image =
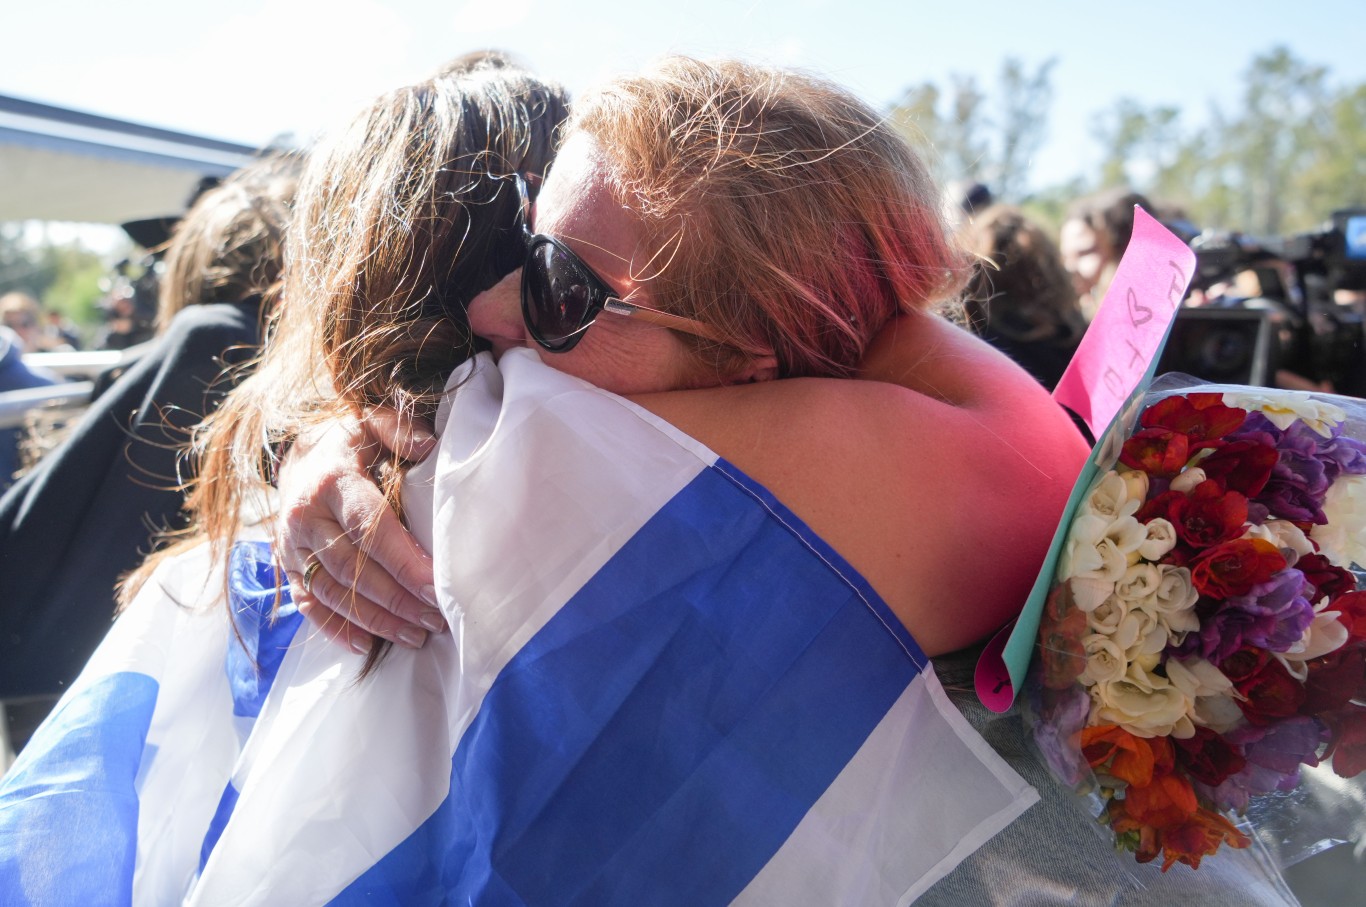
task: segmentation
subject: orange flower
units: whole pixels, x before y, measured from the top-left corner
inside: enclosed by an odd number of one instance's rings
[[[1198,809],[1190,819],[1176,826],[1162,829],[1159,835],[1160,845],[1164,855],[1162,870],[1166,871],[1177,861],[1198,869],[1202,858],[1213,854],[1225,843],[1236,849],[1246,848],[1250,843],[1249,838],[1241,833],[1223,816],[1202,807]]]
[[[1105,766],[1107,773],[1132,785],[1144,786],[1152,783],[1154,775],[1169,772],[1175,760],[1168,738],[1139,738],[1115,725],[1101,725],[1083,729],[1081,737],[1081,751],[1092,768]]]
[[[1123,802],[1125,811],[1135,821],[1162,830],[1185,823],[1198,810],[1198,803],[1194,792],[1189,782],[1175,775],[1169,774],[1153,778],[1151,785],[1131,785],[1127,788]]]

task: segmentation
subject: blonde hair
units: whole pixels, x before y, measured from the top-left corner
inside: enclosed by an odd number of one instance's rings
[[[262,310],[268,310],[278,297],[283,267],[285,233],[302,163],[302,155],[288,152],[268,155],[229,176],[224,182],[200,196],[175,228],[167,247],[164,271],[159,280],[156,330],[164,334],[175,314],[189,305],[240,301],[255,296],[262,297]]]
[[[721,330],[730,346],[685,338],[724,371],[735,352],[774,352],[781,376],[852,375],[872,337],[895,313],[951,304],[968,271],[968,261],[951,240],[937,188],[924,165],[885,119],[844,89],[812,76],[733,61],[711,62],[671,56],[640,75],[620,78],[585,96],[576,105],[567,132],[589,134],[606,157],[618,200],[639,212],[657,271],[646,276],[654,305],[671,313],[710,323]]]
[[[341,133],[312,154],[300,184],[294,218],[286,243],[286,270],[282,302],[276,309],[266,348],[254,371],[198,429],[193,449],[201,464],[186,505],[193,518],[193,536],[150,559],[122,586],[121,601],[127,602],[161,559],[207,536],[219,564],[242,527],[242,508],[264,512],[263,490],[275,467],[276,451],[308,426],[371,405],[386,405],[406,413],[431,416],[453,368],[474,352],[465,309],[471,298],[520,265],[520,236],[513,230],[518,202],[509,173],[543,173],[553,154],[555,131],[568,113],[564,92],[500,61],[482,60],[380,97]]]

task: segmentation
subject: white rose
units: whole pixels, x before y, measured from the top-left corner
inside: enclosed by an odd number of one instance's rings
[[[1207,727],[1219,734],[1225,734],[1244,723],[1243,713],[1232,694],[1197,698],[1189,714],[1191,719],[1195,724]]]
[[[1129,565],[1129,553],[1134,551],[1134,558],[1143,534],[1143,526],[1130,516],[1108,522],[1099,515],[1090,514],[1075,518],[1059,560],[1059,576],[1063,579],[1082,577],[1098,579],[1112,584],[1122,578]]]
[[[1128,662],[1122,649],[1106,636],[1099,634],[1090,634],[1082,639],[1087,658],[1086,666],[1079,678],[1083,684],[1089,686],[1101,682],[1108,682],[1118,680],[1124,677],[1128,667]]]
[[[1139,549],[1147,538],[1146,527],[1131,516],[1119,516],[1107,527],[1105,538],[1109,539],[1119,551],[1123,552],[1126,556],[1131,555],[1137,556]]]
[[[1337,566],[1350,570],[1353,563],[1366,568],[1366,476],[1340,476],[1330,487],[1326,495],[1323,510],[1328,521],[1326,525],[1317,525],[1312,528],[1310,535],[1322,554]]]
[[[1138,554],[1144,559],[1150,561],[1157,561],[1175,547],[1178,540],[1174,526],[1167,519],[1158,517],[1151,520],[1145,526],[1146,536],[1144,542],[1140,546]]]
[[[1130,605],[1109,637],[1124,650],[1126,661],[1141,665],[1146,671],[1156,667],[1159,655],[1166,647],[1168,640],[1168,632],[1155,615],[1143,608],[1141,604]]]
[[[1114,596],[1110,596],[1088,613],[1088,627],[1092,632],[1109,636],[1113,636],[1129,611],[1127,603]]]
[[[1332,652],[1344,645],[1349,637],[1348,628],[1339,620],[1340,612],[1326,610],[1330,601],[1326,597],[1315,606],[1315,617],[1301,638],[1284,652],[1273,653],[1296,679],[1302,682],[1307,678],[1307,662]]]
[[[1068,579],[1084,574],[1090,574],[1102,566],[1103,562],[1097,548],[1109,524],[1107,518],[1094,514],[1082,514],[1075,517],[1068,531],[1068,536],[1059,557],[1058,568],[1058,578]]]
[[[1132,602],[1141,601],[1156,593],[1161,579],[1161,572],[1156,564],[1139,563],[1128,567],[1123,577],[1116,584],[1114,594],[1120,598]]]
[[[1074,577],[1068,581],[1071,588],[1074,605],[1080,610],[1089,614],[1097,608],[1107,599],[1113,595],[1115,583],[1093,577]]]
[[[1161,578],[1155,593],[1144,602],[1144,607],[1155,614],[1160,624],[1166,629],[1171,641],[1179,643],[1185,634],[1199,629],[1199,621],[1193,609],[1198,599],[1198,593],[1191,584],[1190,571],[1186,568],[1160,564]]]
[[[1129,485],[1121,475],[1114,471],[1109,471],[1092,487],[1078,512],[1083,514],[1100,516],[1110,522],[1121,516],[1129,516],[1136,512],[1142,502],[1142,497],[1133,497],[1130,492]]]
[[[1096,684],[1093,690],[1098,707],[1092,711],[1098,722],[1118,725],[1136,736],[1148,738],[1169,735],[1184,738],[1194,735],[1194,727],[1187,713],[1191,703],[1180,690],[1164,679],[1144,672],[1132,664],[1123,679]]]
[[[1226,695],[1233,689],[1233,684],[1216,666],[1201,657],[1184,661],[1176,658],[1169,658],[1166,664],[1167,676],[1171,683],[1193,700],[1198,697]]]
[[[1146,499],[1149,487],[1149,478],[1146,473],[1140,470],[1126,468],[1120,469],[1118,474],[1125,483],[1128,499],[1141,505]]]
[[[1194,488],[1207,479],[1207,475],[1202,468],[1193,466],[1184,470],[1170,482],[1170,490],[1185,494],[1189,494]]]
[[[1297,418],[1322,436],[1329,437],[1333,427],[1342,423],[1346,417],[1346,412],[1336,405],[1315,399],[1305,392],[1278,390],[1255,391],[1249,388],[1242,391],[1225,393],[1222,400],[1225,405],[1260,412],[1282,431],[1289,428]]]

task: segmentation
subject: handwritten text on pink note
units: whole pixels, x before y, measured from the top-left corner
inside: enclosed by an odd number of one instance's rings
[[[1154,358],[1180,305],[1193,271],[1195,257],[1190,248],[1140,208],[1136,207],[1133,234],[1102,304],[1053,395],[1057,401],[1080,415],[1098,439],[1134,388],[1140,383]]]

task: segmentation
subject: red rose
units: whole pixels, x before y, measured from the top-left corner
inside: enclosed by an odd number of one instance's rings
[[[1306,715],[1327,717],[1331,713],[1346,707],[1353,698],[1360,696],[1366,697],[1366,647],[1350,644],[1319,658],[1314,659],[1307,664],[1308,674],[1305,683],[1306,698],[1301,710]]]
[[[1263,490],[1279,457],[1279,452],[1272,446],[1253,439],[1237,439],[1223,444],[1198,463],[1208,478],[1219,482],[1225,488],[1239,492],[1248,497],[1255,497]]]
[[[1202,594],[1220,600],[1233,596],[1246,594],[1255,585],[1266,581],[1273,575],[1286,567],[1286,560],[1275,545],[1262,539],[1237,539],[1219,544],[1200,553],[1190,562],[1193,586]]]
[[[1141,505],[1135,516],[1138,521],[1145,524],[1156,518],[1166,519],[1175,525],[1180,521],[1187,506],[1187,496],[1181,492],[1171,491],[1165,491]]]
[[[1366,592],[1358,591],[1353,591],[1338,596],[1332,599],[1329,604],[1329,610],[1335,610],[1340,612],[1339,620],[1347,627],[1349,634],[1349,641],[1357,641],[1366,640]]]
[[[1330,745],[1333,769],[1341,777],[1350,778],[1366,770],[1366,708],[1354,707],[1342,716],[1334,724],[1334,738]]]
[[[1244,646],[1226,658],[1218,664],[1218,668],[1232,683],[1236,684],[1251,677],[1260,671],[1271,656],[1265,649]]]
[[[1203,441],[1221,438],[1240,427],[1243,423],[1247,414],[1245,410],[1224,405],[1220,394],[1207,393],[1167,397],[1145,410],[1140,418],[1140,424],[1145,428],[1163,428],[1186,435],[1193,441]]]
[[[1269,657],[1256,673],[1234,684],[1235,688],[1245,698],[1237,703],[1248,721],[1254,725],[1263,726],[1275,723],[1298,713],[1306,698],[1305,688],[1292,677],[1281,661]]]
[[[1170,478],[1178,474],[1188,461],[1190,451],[1188,438],[1183,434],[1160,428],[1140,430],[1124,443],[1119,461],[1130,468],[1141,470],[1152,476]]]
[[[1235,491],[1224,491],[1217,481],[1205,481],[1196,486],[1187,497],[1185,506],[1172,509],[1178,518],[1173,523],[1181,540],[1195,548],[1207,548],[1241,535],[1248,516],[1247,498]]]
[[[1056,586],[1050,591],[1041,621],[1038,641],[1044,686],[1049,689],[1060,690],[1069,689],[1086,666],[1086,652],[1081,641],[1088,627],[1086,614],[1073,606],[1069,581]]]
[[[1212,787],[1217,786],[1230,776],[1242,770],[1247,762],[1240,751],[1225,741],[1223,737],[1206,727],[1197,726],[1193,737],[1186,739],[1173,739],[1176,763],[1184,768],[1189,776]]]
[[[1348,571],[1331,563],[1327,558],[1320,554],[1315,553],[1303,556],[1296,562],[1295,567],[1300,570],[1317,591],[1317,596],[1312,600],[1317,601],[1324,596],[1337,596],[1343,593],[1356,591],[1355,577]]]

